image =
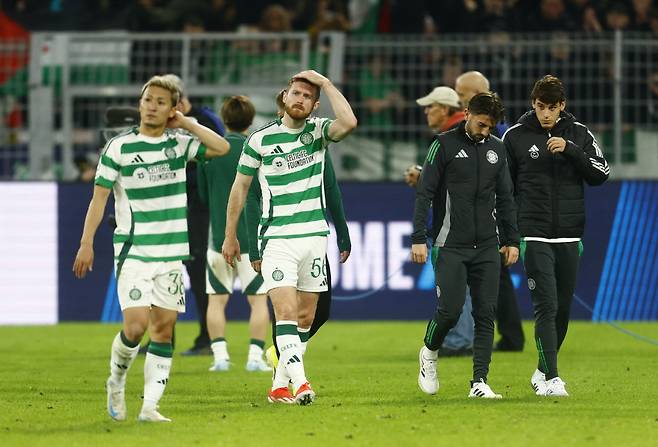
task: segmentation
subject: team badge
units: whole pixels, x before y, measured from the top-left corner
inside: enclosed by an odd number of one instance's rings
[[[147,177],[148,173],[148,171],[144,168],[138,168],[133,172],[133,176],[138,179],[141,180],[145,179]]]
[[[498,161],[498,156],[496,152],[492,150],[488,150],[490,151],[487,151],[486,156],[487,161],[492,164],[496,164]]]
[[[314,142],[314,138],[312,134],[307,132],[303,133],[302,133],[300,137],[300,141],[305,145],[309,145],[313,143]]]
[[[281,281],[284,277],[284,274],[281,270],[277,269],[273,271],[272,276],[273,280],[277,281]]]
[[[165,152],[165,157],[166,155],[167,159],[171,160],[176,158],[176,152],[174,148],[168,147],[170,148],[166,148],[164,152]]]
[[[140,299],[142,295],[142,293],[138,288],[134,287],[129,291],[129,298],[132,300],[136,301]]]
[[[540,152],[537,146],[533,144],[533,145],[529,150],[530,157],[533,159],[535,159],[539,158]]]
[[[529,290],[535,290],[536,286],[536,283],[534,279],[530,278],[528,278],[528,286]]]

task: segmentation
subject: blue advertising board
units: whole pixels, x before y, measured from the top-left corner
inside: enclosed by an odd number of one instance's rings
[[[409,257],[411,226],[415,192],[402,183],[348,183],[340,184],[352,242],[352,252],[346,264],[339,264],[334,234],[329,237],[328,252],[331,265],[333,291],[332,318],[347,320],[386,319],[423,320],[430,317],[436,305],[431,267],[412,264]],[[635,181],[631,182],[609,182],[597,188],[586,188],[587,219],[583,253],[576,291],[577,299],[572,308],[572,317],[580,319],[656,319],[658,315],[658,297],[656,292],[658,245],[658,182]],[[82,281],[74,279],[71,269],[92,189],[91,185],[59,185],[59,320],[94,320],[115,321],[121,317],[115,296],[110,225],[102,224],[96,237],[94,270]],[[520,308],[524,319],[533,317],[525,274],[518,263],[511,269]],[[237,293],[227,307],[227,319],[245,319],[249,316],[246,300]],[[192,292],[188,289],[188,308],[182,319],[196,319]]]

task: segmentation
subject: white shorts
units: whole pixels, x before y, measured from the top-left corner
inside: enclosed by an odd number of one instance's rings
[[[327,236],[312,236],[310,237],[283,239],[269,239],[261,242],[264,247],[262,254],[262,261],[261,270],[267,292],[274,288],[289,286],[294,287],[299,291],[314,292],[327,291],[326,258]]]
[[[236,268],[230,267],[221,253],[208,248],[207,255],[206,284],[206,292],[209,294],[232,294],[235,278],[238,277],[240,281],[242,292],[246,295],[251,295],[264,294],[268,291],[263,287],[263,280],[261,275],[253,270],[247,253],[241,254],[241,261],[234,260]]]
[[[158,262],[146,262],[130,258],[125,260],[121,267],[117,280],[117,288],[120,305],[122,311],[128,308],[156,306],[162,308],[176,311],[180,313],[185,313],[185,299],[182,268],[182,261]]]

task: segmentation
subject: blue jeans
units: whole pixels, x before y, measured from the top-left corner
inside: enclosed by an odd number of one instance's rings
[[[472,299],[470,295],[470,291],[467,291],[466,298],[460,317],[457,323],[448,333],[441,347],[455,350],[467,348],[472,348],[474,337],[474,321],[472,315]]]

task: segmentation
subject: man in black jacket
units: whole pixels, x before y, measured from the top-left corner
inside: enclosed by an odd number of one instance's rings
[[[564,110],[566,103],[565,89],[558,78],[548,74],[535,83],[531,96],[533,110],[526,113],[506,133],[503,138],[507,153],[518,209],[518,222],[522,239],[521,251],[533,303],[535,318],[535,336],[540,363],[530,381],[538,396],[568,396],[564,383],[558,375],[557,354],[566,336],[582,245],[581,239],[585,222],[584,195],[584,181],[591,185],[601,185],[609,176],[609,167],[594,137],[588,128]]]
[[[503,114],[503,107],[497,95],[483,92],[472,98],[466,113],[466,122],[454,129],[437,136],[430,147],[416,194],[412,240],[412,262],[425,263],[427,258],[426,226],[430,203],[433,207],[435,222],[441,226],[434,235],[434,246],[438,251],[435,264],[436,291],[439,301],[435,315],[428,324],[423,346],[419,354],[420,370],[418,378],[419,387],[427,394],[435,394],[439,387],[436,371],[437,352],[448,332],[457,322],[465,299],[466,286],[470,286],[473,303],[473,315],[475,323],[473,378],[469,397],[500,398],[486,383],[493,343],[494,326],[501,260],[498,248],[499,240],[505,264],[509,265],[517,261],[519,240],[516,222],[516,210],[512,195],[512,187],[503,144],[499,139],[489,135]]]
[[[199,324],[199,332],[191,348],[182,352],[181,355],[211,355],[210,342],[207,325],[208,296],[206,292],[206,259],[208,244],[209,212],[208,207],[202,202],[198,193],[197,172],[196,163],[189,163],[186,169],[188,205],[188,213],[187,218],[190,235],[189,241],[190,249],[190,259],[185,262],[196,304]],[[179,87],[181,98],[178,108],[184,115],[194,118],[201,124],[211,129],[223,137],[226,131],[224,125],[217,115],[209,108],[204,106],[198,107],[192,105],[187,94],[184,83],[177,75],[170,74],[168,75]]]

